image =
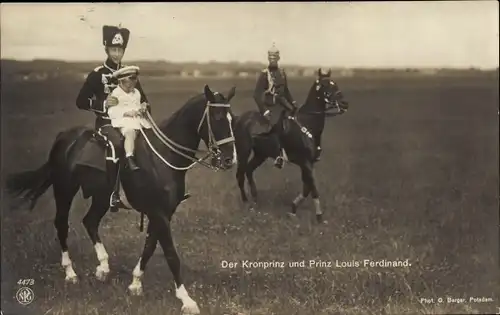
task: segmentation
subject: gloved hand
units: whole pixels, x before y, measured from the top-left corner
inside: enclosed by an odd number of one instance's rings
[[[298,108],[296,105],[296,103],[294,100],[291,104],[290,102],[291,106],[291,108],[289,108],[289,112],[291,116],[295,116],[296,112],[297,112]]]
[[[265,119],[269,120],[270,118],[270,114],[271,114],[270,110],[267,110],[262,114]]]

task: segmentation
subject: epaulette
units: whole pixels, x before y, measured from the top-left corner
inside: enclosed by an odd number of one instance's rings
[[[262,71],[262,73],[267,73],[268,69],[266,68],[265,67]]]
[[[94,72],[97,72],[105,66],[102,65],[97,67],[94,69]]]

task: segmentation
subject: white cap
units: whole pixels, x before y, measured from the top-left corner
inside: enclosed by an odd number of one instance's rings
[[[122,68],[121,68],[113,73],[113,76],[119,80],[122,79],[135,75],[138,75],[139,73],[140,68],[136,66],[127,66]]]

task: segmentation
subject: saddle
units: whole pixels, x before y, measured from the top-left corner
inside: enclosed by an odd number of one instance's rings
[[[112,143],[100,135],[96,131],[88,129],[88,139],[84,145],[81,151],[80,155],[75,162],[76,165],[81,165],[90,167],[98,169],[106,173],[106,160],[112,160],[117,158],[113,156],[114,149]]]
[[[254,138],[255,136],[262,137],[268,135],[271,131],[273,127],[273,124],[265,118],[259,113],[256,112],[256,114],[250,121],[249,127],[250,129],[250,133]],[[285,117],[281,117],[276,123],[276,127],[281,129],[284,133],[288,132],[292,122],[293,117],[286,115],[283,116]]]
[[[310,152],[310,154],[315,154],[315,145],[314,138],[311,132],[304,126],[298,121],[296,117],[289,115],[285,115],[277,122],[281,126],[276,126],[282,130],[283,134],[293,133],[293,137],[299,146],[304,148],[306,152]],[[249,120],[249,125],[250,133],[253,138],[257,137],[260,138],[266,138],[270,136],[272,127],[266,119],[256,112],[256,116]],[[293,128],[297,128],[298,133],[293,130]]]

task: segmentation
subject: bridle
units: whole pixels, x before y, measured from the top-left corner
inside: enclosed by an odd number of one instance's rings
[[[211,121],[209,113],[209,108],[213,107],[217,107],[230,108],[230,104],[214,103],[207,102],[202,118],[198,126],[197,132],[199,134],[202,126],[205,119],[207,120],[208,131],[209,141],[208,145],[209,147],[209,152],[215,155],[220,155],[221,153],[219,146],[227,143],[234,142],[235,140],[232,128],[231,122],[232,118],[228,111],[227,117],[229,122],[231,135],[228,137],[220,140],[216,140],[212,130]]]
[[[337,109],[337,112],[330,114],[335,114],[337,115],[342,113],[346,111],[345,109],[341,109],[337,98],[335,98],[333,105],[330,99],[327,95],[325,91],[323,91],[323,93],[319,95],[316,95],[316,99],[320,100],[323,96],[324,101],[327,105],[327,106],[324,110],[318,111],[314,111],[300,112],[301,114],[320,115],[325,114],[329,114],[328,111],[332,109]],[[316,83],[316,91],[320,91],[318,90],[321,89],[321,84],[319,80],[316,80],[315,85]],[[330,84],[333,85],[333,81],[330,80]]]
[[[234,135],[231,122],[231,117],[230,113],[227,114],[230,130],[230,136],[221,140],[217,140],[214,136],[210,117],[210,108],[214,107],[219,107],[230,108],[230,104],[214,103],[207,101],[203,114],[197,129],[198,136],[205,120],[207,121],[208,133],[208,152],[200,150],[195,150],[181,145],[168,138],[155,123],[151,115],[148,111],[145,111],[146,119],[151,123],[153,132],[162,143],[174,152],[192,162],[191,164],[185,167],[180,167],[173,165],[157,152],[153,146],[142,128],[141,127],[141,132],[144,138],[151,149],[159,159],[170,167],[175,170],[189,170],[197,164],[199,164],[214,170],[219,170],[219,167],[206,162],[205,160],[211,157],[215,157],[219,160],[222,153],[220,149],[221,145],[233,142],[235,141]],[[183,150],[193,154],[202,153],[207,153],[204,157],[198,159],[183,152],[180,150]]]

